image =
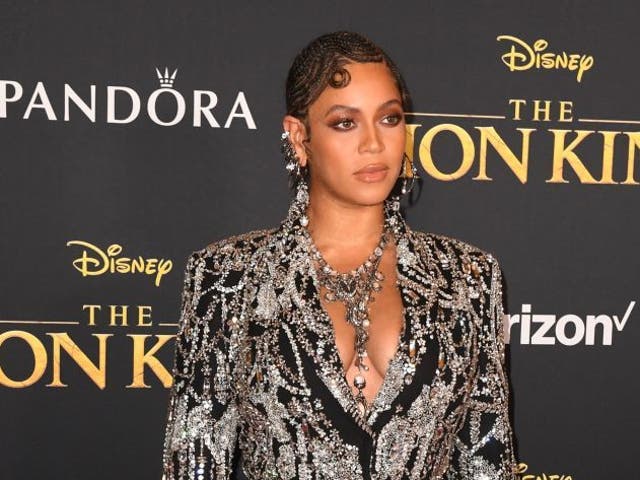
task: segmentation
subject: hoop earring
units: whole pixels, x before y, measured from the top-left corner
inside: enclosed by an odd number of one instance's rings
[[[399,177],[402,178],[402,184],[401,193],[404,195],[411,191],[415,183],[416,178],[420,179],[419,178],[417,170],[413,161],[409,157],[405,151],[403,157],[403,174]],[[408,182],[409,186],[407,186]]]

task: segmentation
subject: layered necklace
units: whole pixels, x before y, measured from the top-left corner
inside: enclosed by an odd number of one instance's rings
[[[353,384],[357,391],[355,399],[362,415],[366,417],[369,407],[363,391],[366,386],[366,380],[364,374],[370,367],[364,362],[367,355],[366,344],[369,337],[368,330],[370,323],[368,307],[372,292],[379,292],[382,288],[383,274],[378,271],[381,259],[391,231],[385,226],[378,244],[370,255],[360,266],[348,273],[342,273],[338,272],[328,264],[315,245],[307,229],[303,229],[310,245],[311,255],[318,263],[316,274],[320,285],[325,287],[326,291],[324,297],[328,302],[339,301],[344,303],[346,311],[346,321],[355,328],[355,351],[357,356],[355,361],[358,371],[353,380]],[[302,226],[307,227],[308,219],[303,216]]]

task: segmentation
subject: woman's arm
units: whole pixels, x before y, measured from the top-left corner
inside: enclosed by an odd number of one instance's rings
[[[226,300],[220,286],[231,280],[216,259],[206,258],[203,251],[195,252],[188,258],[184,276],[181,315],[176,342],[173,375],[174,381],[170,394],[163,458],[163,480],[174,480],[227,479],[231,477],[236,446],[238,418],[233,381],[233,359],[229,357],[230,326],[226,320]]]
[[[448,473],[446,479],[513,479],[515,464],[512,429],[509,418],[509,393],[505,362],[503,318],[502,276],[497,260],[487,254],[488,271],[484,276],[484,289],[482,307],[482,324],[477,336],[478,348],[477,369],[470,394],[468,410],[461,428],[457,434]]]

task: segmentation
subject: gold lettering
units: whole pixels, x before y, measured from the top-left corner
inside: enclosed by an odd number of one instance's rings
[[[501,58],[504,64],[512,71],[527,70],[533,66],[535,62],[535,53],[527,43],[513,36],[505,35],[501,35],[497,37],[497,41],[508,40],[514,43],[511,47],[510,52],[502,55]],[[520,47],[522,51],[517,51],[516,47]]]
[[[133,340],[133,376],[132,383],[125,388],[151,388],[144,382],[145,364],[153,371],[160,380],[165,388],[169,388],[172,384],[173,379],[171,374],[160,362],[154,355],[167,341],[175,337],[175,335],[155,335],[157,342],[148,352],[145,352],[145,340],[152,335],[128,334]]]
[[[419,158],[426,172],[434,178],[443,181],[451,181],[460,178],[466,174],[472,166],[475,153],[475,148],[472,139],[466,131],[457,125],[451,124],[440,124],[428,130],[423,137],[419,146]],[[453,173],[443,173],[435,165],[431,152],[431,147],[434,137],[442,131],[447,131],[453,133],[458,139],[462,148],[462,160],[459,167]]]
[[[553,474],[547,475],[546,473],[542,473],[537,475],[533,474],[521,475],[528,471],[528,465],[525,463],[519,463],[516,467],[514,472],[519,480],[572,480],[572,475],[567,475]]]
[[[158,264],[157,273],[156,272],[155,286],[159,286],[162,277],[171,271],[173,265],[171,260],[160,260]]]
[[[635,152],[636,148],[640,148],[640,132],[623,132],[629,138],[628,147],[627,170],[627,176],[625,180],[622,184],[631,185],[639,185],[640,183],[634,179],[635,169]]]
[[[553,102],[550,100],[542,100],[534,99],[533,104],[532,121],[539,121],[550,122],[552,115],[552,110]],[[569,122],[573,120],[572,113],[573,101],[558,101],[558,121],[563,122]],[[510,99],[508,104],[514,106],[512,120],[522,120],[523,111],[527,105],[527,101],[523,99]]]
[[[149,305],[138,305],[138,322],[137,326],[142,327],[152,326],[153,322],[145,323],[144,320],[145,318],[150,319],[151,317],[152,307]]]
[[[140,255],[136,261],[136,259],[132,260],[131,265],[131,270],[133,273],[140,272],[145,272],[145,262],[144,260]]]
[[[539,114],[544,112],[544,117],[543,121],[550,121],[550,114],[551,100],[544,100],[544,107],[541,107],[540,104],[541,100],[534,100],[534,110],[533,121],[540,121]]]
[[[554,135],[554,149],[553,156],[552,177],[545,182],[550,183],[568,183],[563,176],[563,172],[565,160],[572,168],[578,177],[581,183],[586,183],[591,184],[598,183],[595,179],[589,172],[573,150],[588,136],[592,133],[592,131],[576,130],[576,137],[569,145],[565,147],[565,138],[567,133],[572,132],[569,130],[549,129]]]
[[[43,375],[45,371],[47,363],[47,354],[44,345],[33,335],[24,331],[12,330],[0,334],[0,347],[6,339],[17,338],[24,340],[31,350],[34,358],[34,367],[30,375],[24,380],[15,380],[8,377],[0,366],[0,385],[12,388],[23,388],[31,386],[39,380]]]
[[[573,120],[572,114],[572,110],[573,102],[569,101],[560,101],[559,120],[561,122],[569,122]]]
[[[96,366],[89,358],[69,336],[67,333],[46,333],[53,338],[53,378],[51,383],[47,384],[48,387],[68,387],[61,380],[61,350],[64,350],[87,375],[100,389],[106,388],[106,353],[107,339],[113,334],[91,334],[98,339],[99,344],[98,353],[98,360],[99,366]]]
[[[601,131],[600,133],[603,137],[602,175],[602,177],[598,184],[616,184],[619,182],[613,181],[613,168],[614,146],[615,138],[619,132],[607,131]]]
[[[526,106],[526,100],[522,99],[509,99],[509,105],[514,104],[514,111],[512,119],[515,120],[521,120],[520,107],[522,106]]]
[[[116,318],[120,318],[122,321],[121,326],[128,326],[128,305],[109,305],[110,309],[110,321],[109,326],[116,326],[117,324]],[[117,312],[117,307],[120,307],[121,311]]]
[[[111,259],[111,266],[112,264],[111,272],[124,273],[136,273],[134,269],[132,264],[133,262],[130,258],[126,257],[122,257],[115,259]]]
[[[92,305],[86,304],[82,306],[83,311],[87,309],[89,309],[89,321],[88,325],[91,326],[95,326],[95,314],[96,310],[98,311],[102,310],[100,305]]]
[[[67,246],[75,245],[84,247],[80,257],[74,260],[71,264],[84,276],[92,276],[101,275],[107,273],[118,273],[122,274],[131,273],[142,273],[155,276],[154,284],[159,286],[163,276],[170,272],[173,266],[172,261],[164,259],[150,258],[146,259],[140,256],[136,259],[125,257],[114,258],[122,253],[123,249],[121,245],[115,244],[110,245],[104,253],[99,247],[86,242],[78,240],[67,241]]]
[[[415,145],[416,137],[416,130],[422,126],[422,125],[415,123],[408,123],[405,127],[405,139],[404,150],[412,163],[413,161],[413,146]],[[405,172],[411,170],[407,165],[405,168]]]
[[[536,129],[524,128],[518,128],[522,135],[521,160],[518,159],[510,148],[506,144],[493,127],[475,127],[480,133],[479,173],[473,180],[492,180],[487,175],[486,171],[487,143],[490,143],[499,155],[520,181],[523,184],[527,183],[529,153],[530,135]]]
[[[67,242],[66,246],[77,245],[85,247],[80,258],[73,261],[72,264],[77,270],[81,272],[83,277],[90,275],[100,275],[106,272],[108,269],[109,264],[107,255],[98,248],[87,242],[78,240],[75,240]],[[87,250],[93,252],[97,257],[88,257]]]
[[[147,265],[145,271],[146,274],[152,274],[156,272],[156,267],[157,259],[148,259],[147,261]]]
[[[580,59],[580,63],[579,65],[577,77],[577,81],[580,82],[584,73],[588,70],[592,68],[594,64],[594,60],[592,56],[587,56],[585,57]]]
[[[475,143],[468,131],[454,124],[445,123],[432,126],[420,139],[417,151],[418,158],[427,174],[439,181],[453,181],[461,178],[469,172],[475,160],[476,148],[478,148],[478,171],[472,180],[483,181],[493,181],[488,172],[489,144],[523,185],[528,182],[529,159],[531,154],[531,133],[540,130],[529,128],[515,128],[521,135],[520,149],[511,149],[502,136],[493,126],[477,126],[472,128],[479,131],[479,144]],[[640,149],[640,132],[628,132],[552,129],[543,129],[553,134],[553,155],[551,161],[551,174],[545,183],[570,183],[565,177],[567,167],[573,171],[580,183],[585,184],[614,185],[621,184],[640,185],[635,176],[637,168],[636,150]],[[452,133],[460,144],[462,149],[461,158],[452,162],[453,167],[444,167],[452,164],[439,164],[434,157],[433,143],[438,135],[444,132]],[[601,172],[598,179],[594,174],[598,168],[582,161],[577,151],[584,140],[594,133],[602,137]],[[628,140],[628,150],[626,180],[621,182],[614,179],[615,169],[615,144],[619,133],[624,133]],[[408,156],[413,161],[418,128],[423,125],[410,123],[407,127],[407,132],[405,149]],[[550,100],[535,100],[537,104],[535,112],[530,113],[538,119],[545,122],[554,109]],[[558,109],[559,119],[564,122],[573,120],[573,101],[559,101]],[[526,99],[509,99],[514,119],[526,116]]]
[[[509,51],[501,56],[501,60],[509,69],[509,71],[521,71],[533,68],[554,69],[565,69],[571,71],[576,71],[576,79],[579,84],[585,72],[591,69],[594,64],[593,56],[589,55],[574,53],[568,54],[567,52],[555,53],[549,52],[543,53],[548,47],[548,42],[543,39],[539,39],[534,42],[533,46],[529,46],[526,42],[514,36],[506,35],[501,35],[497,37],[497,41],[508,41],[512,43]]]

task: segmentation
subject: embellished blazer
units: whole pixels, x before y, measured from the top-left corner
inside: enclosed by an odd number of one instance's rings
[[[223,239],[191,254],[187,261],[166,428],[162,466],[164,480],[232,479],[237,464],[248,479],[354,480],[447,479],[515,479],[515,463],[505,364],[501,270],[494,256],[457,239],[411,230],[394,204],[385,200],[385,222],[394,229],[397,257],[397,284],[402,298],[404,321],[395,355],[389,363],[383,382],[365,418],[361,415],[341,364],[330,319],[320,302],[319,287],[308,244],[300,229],[301,204],[294,201],[279,228],[258,230]]]

